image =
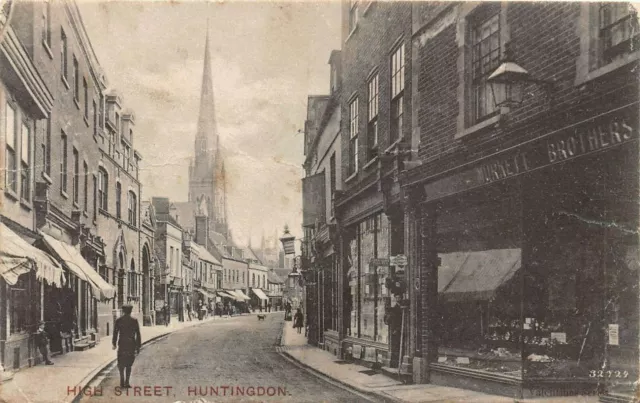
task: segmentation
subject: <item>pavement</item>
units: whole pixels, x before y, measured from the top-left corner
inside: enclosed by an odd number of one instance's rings
[[[258,321],[255,315],[245,315],[228,318],[208,318],[202,321],[174,322],[169,326],[141,327],[143,348],[134,365],[131,384],[133,389],[118,391],[119,377],[115,364],[116,352],[112,350],[110,340],[103,338],[96,347],[80,352],[73,352],[54,357],[55,366],[39,365],[16,372],[12,380],[0,384],[0,402],[31,403],[51,402],[70,403],[107,403],[131,400],[136,402],[171,403],[185,401],[276,401],[305,402],[328,401],[354,402],[369,401],[400,402],[448,402],[497,403],[516,402],[513,398],[436,385],[405,385],[383,374],[377,373],[371,375],[361,372],[370,368],[338,360],[330,353],[307,344],[304,334],[298,334],[289,322],[283,321],[283,312],[267,314],[265,321]],[[597,397],[574,396],[566,398],[525,399],[524,402],[593,403],[599,401]]]
[[[554,398],[517,399],[462,389],[431,384],[405,385],[398,381],[381,373],[371,375],[361,372],[371,369],[367,367],[342,361],[332,354],[328,352],[307,344],[304,334],[298,334],[290,322],[284,322],[280,351],[285,355],[301,364],[310,371],[332,379],[348,387],[370,396],[376,396],[378,400],[398,402],[419,402],[423,403],[432,402],[452,403],[457,402],[488,403],[540,402],[549,403],[598,403],[598,396],[578,396]]]
[[[96,346],[84,351],[76,351],[53,357],[54,366],[37,365],[29,368],[24,368],[16,372],[12,379],[0,384],[0,402],[31,403],[71,402],[77,396],[79,391],[101,370],[116,360],[116,351],[112,350],[110,337],[103,337]],[[184,322],[172,321],[169,326],[141,326],[141,334],[143,342],[143,347],[173,332],[211,322],[228,320],[228,318],[210,317],[200,321],[196,320]]]

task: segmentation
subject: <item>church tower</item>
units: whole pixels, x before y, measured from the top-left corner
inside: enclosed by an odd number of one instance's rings
[[[207,27],[199,114],[194,149],[194,155],[189,168],[189,189],[188,202],[197,203],[202,199],[206,200],[209,222],[209,229],[227,236],[226,197],[225,193],[224,162],[217,128],[214,101],[213,85],[211,73],[211,60],[209,48],[209,31]]]

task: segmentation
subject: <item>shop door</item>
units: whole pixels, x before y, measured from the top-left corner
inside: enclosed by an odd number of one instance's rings
[[[80,326],[82,335],[86,335],[87,326],[88,322],[87,323],[88,313],[88,308],[87,303],[88,305],[87,293],[88,295],[87,283],[84,281],[80,281],[80,294],[81,298],[80,303]]]

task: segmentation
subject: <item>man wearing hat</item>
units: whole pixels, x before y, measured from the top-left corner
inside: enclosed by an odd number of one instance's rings
[[[45,329],[45,322],[40,322],[37,330],[35,334],[35,340],[38,347],[42,355],[46,365],[55,365],[49,358],[48,350],[49,340],[49,336]]]
[[[141,345],[141,337],[138,319],[131,317],[133,306],[128,304],[122,306],[123,315],[116,320],[112,340],[113,349],[116,350],[116,343],[118,348],[117,359],[117,363],[120,375],[120,386],[127,388],[131,387],[129,383],[131,372],[131,368],[134,362],[136,356],[139,352]]]

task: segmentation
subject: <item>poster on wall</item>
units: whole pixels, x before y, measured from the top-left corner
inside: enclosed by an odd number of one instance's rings
[[[611,345],[618,346],[619,344],[619,325],[617,324],[609,324],[608,327],[608,344]]]

